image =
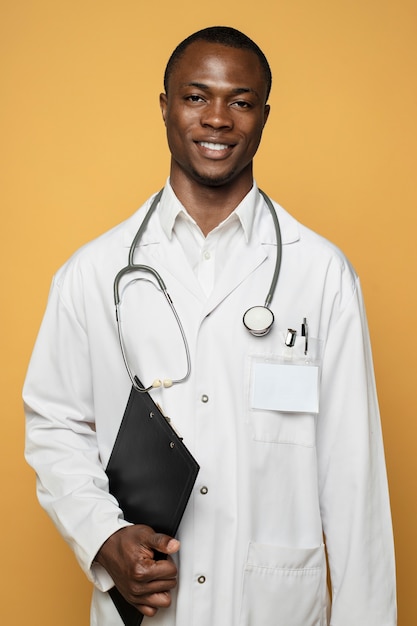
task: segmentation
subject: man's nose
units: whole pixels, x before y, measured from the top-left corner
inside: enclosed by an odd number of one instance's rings
[[[229,129],[233,127],[233,120],[229,106],[225,103],[218,100],[214,100],[205,107],[201,117],[201,124],[216,129],[225,128]]]

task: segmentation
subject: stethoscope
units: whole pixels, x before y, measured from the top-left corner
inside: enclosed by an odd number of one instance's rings
[[[162,278],[158,272],[150,266],[134,263],[134,254],[150,219],[160,200],[164,189],[157,193],[134,238],[130,247],[128,258],[128,264],[117,273],[114,282],[114,298],[119,341],[125,366],[132,383],[136,390],[140,392],[147,392],[153,389],[161,387],[168,388],[176,384],[183,383],[189,378],[191,371],[191,361],[188,343],[183,326]],[[152,274],[156,280],[168,303],[174,316],[181,334],[185,349],[187,369],[185,375],[178,379],[155,379],[150,386],[146,387],[141,385],[138,378],[133,372],[128,361],[125,343],[123,337],[120,310],[121,301],[119,291],[119,284],[122,277],[129,273],[137,271],[146,272]],[[243,323],[246,328],[253,336],[260,337],[265,336],[270,330],[274,322],[274,315],[269,307],[275,292],[280,270],[282,253],[282,243],[280,227],[276,212],[270,199],[263,191],[259,190],[269,209],[273,220],[276,237],[277,252],[274,271],[270,287],[263,306],[259,305],[250,308],[243,314]]]

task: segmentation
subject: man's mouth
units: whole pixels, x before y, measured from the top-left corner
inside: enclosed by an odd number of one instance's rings
[[[216,151],[220,151],[228,149],[230,147],[228,144],[216,143],[209,142],[203,141],[199,141],[201,142],[198,142],[200,146],[207,149]]]

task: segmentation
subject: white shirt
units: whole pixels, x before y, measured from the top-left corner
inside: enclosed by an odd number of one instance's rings
[[[167,236],[163,217],[170,192],[167,188],[135,254],[135,262],[153,266],[163,277],[184,326],[190,349],[192,372],[187,383],[153,392],[202,468],[179,530],[179,585],[171,607],[142,622],[156,626],[320,626],[328,625],[324,532],[332,582],[331,626],[394,626],[396,622],[394,556],[384,456],[367,326],[358,278],[344,256],[333,245],[301,225],[276,204],[283,244],[281,273],[271,306],[276,323],[267,337],[253,338],[242,325],[242,315],[249,307],[264,302],[274,268],[277,248],[271,216],[255,185],[253,219],[250,233],[233,216],[228,223],[237,225],[231,246],[224,247],[222,263],[212,279],[200,278],[198,264],[189,263],[177,235],[178,219]],[[27,460],[37,469],[39,499],[73,549],[83,569],[95,584],[91,622],[92,626],[119,626],[121,621],[105,591],[112,585],[108,575],[92,560],[106,538],[126,523],[107,487],[106,466],[131,387],[121,356],[114,314],[113,279],[127,261],[128,249],[150,202],[127,221],[78,251],[55,276],[44,321],[34,350],[24,390],[27,414]],[[187,365],[181,335],[160,291],[148,280],[128,280],[121,285],[125,337],[132,363],[142,382],[182,374]],[[304,317],[308,319],[312,355],[321,365],[319,414],[255,410],[251,402],[254,363],[284,359],[287,328],[299,329]],[[300,358],[304,350],[300,335],[293,350]]]
[[[220,274],[226,263],[231,250],[239,238],[243,236],[247,243],[251,235],[256,207],[256,202],[258,191],[255,185],[231,214],[213,230],[205,236],[195,221],[189,214],[174,194],[172,187],[168,184],[165,189],[164,199],[159,211],[161,226],[168,238],[177,237],[180,244],[207,297],[212,292],[215,280]]]

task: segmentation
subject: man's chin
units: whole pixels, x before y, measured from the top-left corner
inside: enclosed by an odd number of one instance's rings
[[[193,171],[193,176],[195,181],[204,186],[209,187],[219,187],[228,184],[234,180],[235,176],[235,172],[228,172],[222,175],[206,175],[196,171]]]

